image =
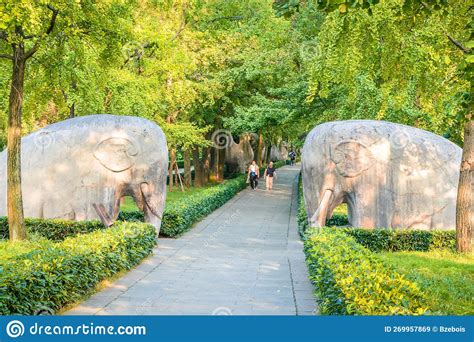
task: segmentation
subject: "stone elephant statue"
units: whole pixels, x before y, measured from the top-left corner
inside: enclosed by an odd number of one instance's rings
[[[302,153],[302,170],[304,197],[309,219],[312,225],[320,227],[325,225],[326,219],[331,217],[335,207],[343,203],[348,203],[348,216],[350,224],[355,227],[374,228],[430,229],[454,229],[457,191],[462,149],[444,138],[423,130],[403,125],[382,121],[360,120],[326,122],[315,127],[306,138]]]
[[[119,213],[120,200],[124,196],[132,196],[145,215],[145,220],[155,226],[159,234],[165,202],[168,161],[167,142],[161,128],[152,122],[138,117],[106,115],[90,115],[67,120],[48,126],[22,138],[22,186],[24,213],[25,217],[48,218],[58,218],[77,221],[100,219],[108,225],[115,221]],[[0,216],[6,216],[6,164],[7,158],[6,150],[0,153]]]
[[[252,161],[254,157],[254,153],[250,142],[253,136],[249,135],[242,135],[239,140],[239,144],[234,142],[226,148],[225,161],[230,172],[238,172],[245,173],[247,167]]]

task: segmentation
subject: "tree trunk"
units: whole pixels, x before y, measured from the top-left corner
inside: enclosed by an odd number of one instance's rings
[[[210,151],[209,172],[209,181],[212,182],[218,182],[218,159],[219,161],[218,149],[217,149],[213,147]]]
[[[192,180],[191,167],[191,163],[190,152],[189,150],[185,150],[183,153],[184,165],[184,185],[189,188],[191,185]]]
[[[218,168],[218,172],[219,180],[220,182],[224,181],[224,173],[225,163],[226,153],[226,149],[220,149],[218,153],[219,157]]]
[[[207,147],[203,149],[203,156],[202,163],[203,167],[202,180],[202,184],[205,185],[208,183],[210,174],[210,154],[211,148],[209,147]]]
[[[7,138],[7,206],[9,229],[10,242],[26,239],[26,231],[24,223],[24,218],[22,197],[21,184],[21,144],[22,112],[24,88],[24,78],[26,66],[25,52],[23,44],[13,46],[14,61],[13,62],[12,79],[9,102],[9,108]]]
[[[456,247],[458,252],[470,252],[472,249],[472,231],[474,224],[474,202],[473,198],[474,188],[474,121],[470,120],[465,124],[464,135],[464,145],[461,165],[460,170],[460,175],[457,200],[456,221]]]
[[[262,153],[264,145],[263,133],[259,133],[259,136],[257,148],[257,152],[256,161],[257,165],[261,166],[262,164]]]
[[[272,145],[270,141],[267,146],[266,154],[265,159],[265,160],[268,165],[271,160],[271,155]]]
[[[76,116],[75,109],[75,102],[73,102],[69,108],[69,118],[74,118]],[[76,81],[73,81],[71,85],[72,88],[75,92],[77,89],[77,85]]]
[[[210,167],[210,171],[209,180],[212,182],[218,182],[218,183],[223,181],[224,168],[225,156],[225,149],[221,149],[213,148],[211,150]]]
[[[75,103],[71,103],[73,104],[70,106],[67,105],[68,97],[68,96],[65,90],[63,88],[61,91],[65,102],[69,109],[69,118],[74,118],[75,116]]]
[[[174,169],[175,165],[174,165],[176,157],[176,152],[174,148],[170,149],[170,155],[169,174],[169,190],[170,192],[173,190],[174,182]]]
[[[205,185],[208,183],[210,171],[210,148],[208,147],[202,149],[202,155],[200,158],[200,150],[197,146],[193,151],[193,161],[195,169],[195,173],[194,184],[197,188]]]
[[[72,103],[72,104],[69,109],[69,118],[74,118],[75,116],[75,103]]]
[[[193,161],[195,173],[194,184],[195,187],[201,187],[203,186],[202,182],[203,176],[203,168],[199,154],[199,147],[195,147],[192,152],[193,154]]]

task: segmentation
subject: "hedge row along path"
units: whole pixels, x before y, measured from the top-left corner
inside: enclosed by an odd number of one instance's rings
[[[257,190],[246,189],[197,224],[188,232],[178,239],[160,239],[153,255],[127,274],[65,314],[128,315],[167,315],[171,314],[208,315],[216,314],[225,315],[314,315],[316,305],[312,294],[313,288],[309,280],[303,252],[303,245],[298,235],[296,220],[297,182],[298,168],[287,166],[277,170],[278,176],[272,192],[265,192],[263,181]]]

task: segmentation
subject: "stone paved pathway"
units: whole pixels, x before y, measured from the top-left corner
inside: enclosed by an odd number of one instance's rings
[[[177,239],[160,239],[153,255],[133,270],[84,302],[66,313],[72,315],[88,314],[107,315],[171,315],[175,314],[198,315],[224,314],[243,315],[312,315],[316,306],[304,259],[303,246],[298,236],[296,219],[297,181],[298,168],[287,166],[278,170],[278,177],[272,192],[265,191],[262,180],[258,190],[244,190],[223,206],[195,225],[188,233]]]

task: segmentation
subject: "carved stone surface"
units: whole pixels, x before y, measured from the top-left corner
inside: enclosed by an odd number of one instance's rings
[[[348,203],[350,225],[357,227],[375,228],[438,229],[454,229],[457,189],[462,151],[459,147],[442,137],[426,131],[403,125],[382,121],[360,120],[328,122],[315,127],[306,138],[302,154],[302,168],[304,195],[309,218],[314,226],[324,226],[326,218],[330,218],[335,207],[342,203]]]
[[[272,145],[270,152],[270,160],[273,161],[285,160],[288,159],[288,151],[285,143],[281,142],[279,145]]]
[[[166,139],[160,127],[150,121],[137,117],[106,115],[91,115],[67,120],[53,124],[22,138],[22,191],[25,217],[50,218],[58,218],[76,220],[91,220],[100,219],[96,208],[103,208],[105,215],[115,220],[119,212],[120,199],[124,196],[132,196],[141,210],[145,212],[145,218],[159,230],[166,197],[166,178],[168,163],[168,155]],[[6,216],[6,150],[0,153],[0,216]]]
[[[232,143],[226,150],[226,156],[225,162],[230,172],[245,172],[248,165],[253,161],[254,155],[252,147],[250,141],[252,137],[249,135],[245,135],[240,138],[239,143]]]

